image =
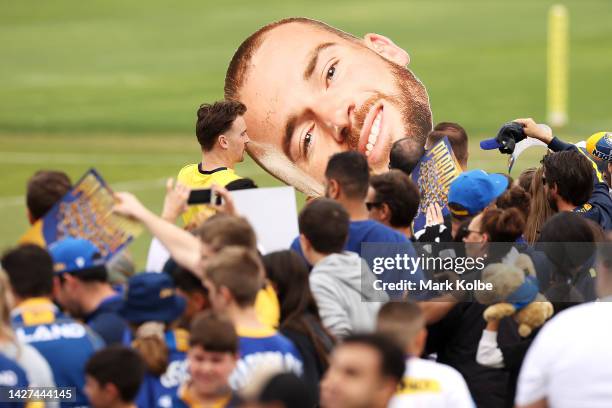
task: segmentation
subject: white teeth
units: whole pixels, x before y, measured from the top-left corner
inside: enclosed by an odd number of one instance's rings
[[[373,122],[368,138],[368,142],[366,146],[366,157],[372,151],[376,142],[380,131],[381,117],[381,112],[379,112]]]

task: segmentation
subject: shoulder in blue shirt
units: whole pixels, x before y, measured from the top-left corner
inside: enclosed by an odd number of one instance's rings
[[[235,369],[230,378],[230,384],[233,390],[240,390],[250,381],[250,377],[258,367],[279,367],[285,371],[292,372],[301,377],[303,370],[303,363],[302,358],[295,346],[290,340],[281,334],[271,329],[253,332],[249,330],[242,330],[238,330],[239,338],[240,358]]]
[[[12,312],[12,323],[18,339],[36,348],[48,362],[52,370],[57,387],[76,387],[76,405],[87,405],[87,399],[84,393],[84,368],[87,361],[95,351],[102,347],[104,343],[96,334],[83,324],[79,323],[60,312],[48,299],[28,299]],[[71,404],[61,406],[75,405]]]
[[[18,388],[24,388],[29,385],[25,371],[14,361],[2,354],[0,354],[0,388],[9,388],[13,389]],[[13,402],[0,402],[0,408],[15,408],[24,407],[25,403]],[[5,397],[7,397],[6,391],[2,391]]]
[[[105,341],[106,345],[121,344],[123,337],[125,331],[128,327],[123,318],[118,314],[118,310],[122,302],[122,297],[117,294],[107,298],[90,314],[85,319],[85,323]]]
[[[349,225],[349,233],[347,242],[344,248],[345,250],[358,253],[361,257],[361,243],[366,242],[401,243],[410,241],[405,236],[391,228],[376,221],[372,220],[362,220],[360,221],[351,221]],[[299,241],[299,237],[295,238],[290,247],[294,251],[303,256]]]

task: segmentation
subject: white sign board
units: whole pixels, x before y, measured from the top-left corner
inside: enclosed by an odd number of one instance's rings
[[[256,232],[259,250],[264,254],[275,251],[288,249],[293,240],[299,235],[297,217],[298,217],[295,192],[292,186],[280,187],[260,188],[231,191],[231,193],[238,213],[249,221]]]

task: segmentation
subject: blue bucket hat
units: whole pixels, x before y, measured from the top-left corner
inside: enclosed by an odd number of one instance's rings
[[[169,323],[177,319],[183,312],[187,303],[184,298],[176,294],[175,286],[171,278],[166,273],[148,272],[143,272],[134,276],[129,279],[123,303],[119,310],[119,314],[128,321],[134,323],[140,323],[150,321],[157,321]]]
[[[104,267],[105,262],[100,253],[100,250],[89,240],[79,238],[67,237],[50,245],[48,249],[53,260],[55,273],[59,274],[68,273],[78,274],[79,271],[83,271],[90,270],[95,268]]]
[[[489,174],[482,170],[472,170],[460,174],[450,185],[448,196],[449,210],[456,216],[471,216],[479,213],[485,209],[488,205],[505,191],[508,186],[508,179],[504,176],[500,174]]]

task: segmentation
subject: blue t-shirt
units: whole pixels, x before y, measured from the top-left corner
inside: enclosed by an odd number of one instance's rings
[[[25,372],[17,363],[0,353],[0,388],[8,388],[2,391],[3,397],[8,398],[8,389],[23,388],[28,387],[29,383]],[[0,402],[0,408],[18,408],[23,407],[27,404],[19,402]]]
[[[361,244],[364,242],[378,242],[397,243],[410,242],[405,236],[389,227],[374,220],[363,220],[359,221],[351,221],[349,225],[349,232],[347,241],[344,250],[358,253],[361,257]],[[304,256],[299,242],[299,237],[296,237],[292,243],[290,248],[299,254]]]
[[[268,329],[252,330],[238,327],[237,331],[239,336],[239,346],[240,358],[235,369],[230,377],[229,382],[233,390],[238,391],[251,381],[251,377],[259,367],[278,367],[285,371],[301,376],[303,372],[303,359],[293,343],[287,338],[273,329]]]
[[[165,333],[165,339],[169,352],[169,363],[164,375],[158,376],[148,373],[146,374],[138,394],[135,402],[138,407],[149,408],[157,407],[162,408],[167,408],[172,407],[172,401],[178,390],[180,385],[188,378],[187,369],[186,353],[189,346],[189,333],[181,329],[170,330]],[[132,343],[130,338],[128,344]]]
[[[84,392],[85,373],[84,369],[87,361],[95,351],[103,347],[104,343],[97,335],[86,326],[65,315],[49,300],[45,298],[31,298],[21,303],[11,314],[13,327],[19,340],[32,346],[46,359],[52,370],[55,382],[57,387],[76,387],[76,401],[72,403],[61,403],[61,407],[87,405],[88,400]]]
[[[118,313],[122,303],[122,296],[118,294],[105,298],[97,308],[85,318],[85,323],[103,339],[107,345],[118,344],[122,343],[124,332],[129,328],[124,320]]]

